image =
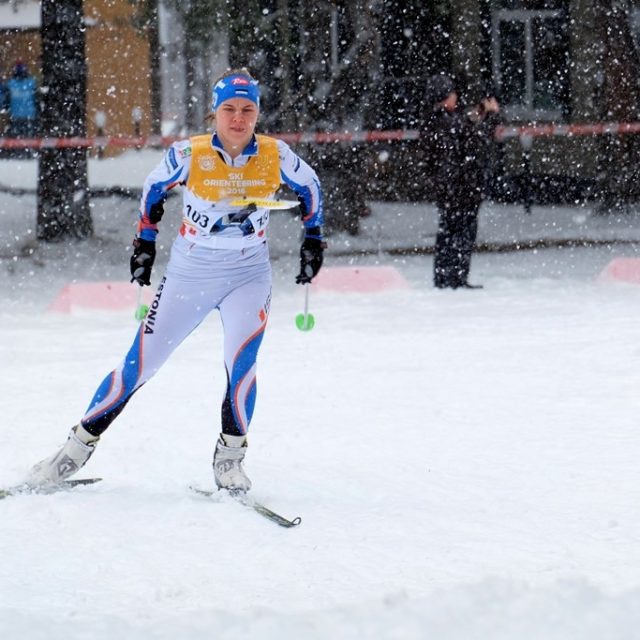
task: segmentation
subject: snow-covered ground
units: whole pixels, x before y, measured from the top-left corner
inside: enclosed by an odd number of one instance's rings
[[[435,291],[430,284],[431,256],[393,256],[383,251],[401,243],[432,240],[436,214],[429,204],[372,203],[373,215],[364,221],[362,237],[333,237],[325,266],[395,267],[411,286],[372,293],[311,291],[314,331],[297,332],[293,319],[302,307],[302,289],[294,285],[298,224],[286,214],[274,215],[273,242],[275,280],[272,313],[259,360],[259,397],[246,461],[256,497],[289,517],[302,516],[300,528],[284,530],[224,498],[206,499],[190,493],[188,485],[212,486],[210,462],[224,386],[220,324],[215,314],[203,323],[109,429],[82,475],[104,477],[101,483],[67,493],[10,498],[0,502],[0,636],[4,639],[289,639],[592,640],[636,638],[640,624],[640,393],[640,290],[637,285],[598,281],[598,274],[616,256],[636,256],[636,244],[479,254],[473,258],[472,279],[485,285],[480,291]],[[121,358],[137,329],[132,310],[100,311],[77,308],[67,315],[45,311],[65,283],[89,280],[126,281],[135,202],[114,198],[94,201],[95,240],[43,247],[34,243],[35,196],[0,195],[0,354],[1,370],[0,487],[16,483],[32,463],[49,454],[83,413],[98,382]],[[634,214],[613,221],[596,217],[587,209],[535,209],[530,217],[517,207],[486,205],[479,230],[483,239],[586,235],[623,240],[640,239],[640,223]],[[355,242],[381,249],[364,257],[337,254]],[[134,176],[139,163],[121,163],[119,176]],[[168,221],[161,236],[168,248],[172,234]],[[33,188],[33,175],[21,186]]]

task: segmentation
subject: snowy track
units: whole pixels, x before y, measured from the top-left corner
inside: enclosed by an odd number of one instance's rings
[[[219,423],[219,405],[225,387],[219,321],[214,314],[185,342],[162,371],[136,395],[105,436],[83,475],[104,477],[98,485],[49,496],[21,496],[0,502],[0,638],[10,640],[306,639],[311,640],[635,640],[640,623],[640,393],[640,290],[637,286],[596,284],[596,276],[615,255],[637,256],[637,245],[476,255],[471,278],[486,285],[482,291],[436,292],[429,286],[430,256],[391,258],[384,250],[433,242],[436,218],[433,206],[374,202],[360,237],[331,237],[326,264],[395,265],[413,288],[369,295],[312,294],[313,332],[297,332],[293,319],[302,308],[302,291],[293,285],[300,224],[287,216],[273,216],[272,249],[276,279],[271,319],[259,360],[259,395],[246,464],[258,498],[285,515],[303,517],[302,526],[284,530],[229,501],[204,500],[188,491],[188,484],[212,485],[210,460]],[[120,361],[136,329],[133,312],[44,313],[61,287],[74,280],[126,280],[136,204],[124,199],[95,199],[93,213],[97,237],[89,242],[39,246],[32,256],[35,197],[0,194],[0,360],[1,366],[0,487],[16,483],[28,467],[61,443],[84,410],[103,375]],[[486,205],[480,215],[481,242],[531,241],[546,237],[629,241],[640,238],[638,216],[598,217],[581,208],[535,208],[530,216],[517,207]],[[90,165],[91,184],[97,188],[129,177],[136,188],[156,159],[141,153]],[[179,217],[168,211],[157,263],[161,269]],[[35,164],[14,165],[15,187],[35,187]],[[353,261],[331,253],[374,248],[382,252]]]
[[[291,286],[287,265],[278,263],[272,315],[259,362],[259,394],[247,461],[257,497],[283,513],[303,516],[302,526],[285,531],[228,501],[205,501],[186,490],[189,483],[211,484],[210,463],[224,381],[218,317],[209,318],[130,404],[103,439],[83,475],[100,475],[104,482],[69,493],[8,499],[0,503],[0,635],[4,638],[278,638],[506,638],[575,639],[633,638],[640,621],[640,543],[640,433],[638,426],[640,375],[639,289],[629,285],[599,285],[593,281],[605,257],[594,249],[574,255],[573,275],[556,276],[542,266],[545,260],[562,260],[567,254],[510,256],[476,258],[475,274],[487,287],[479,292],[436,292],[428,286],[429,257],[396,263],[414,286],[409,290],[367,295],[319,293],[311,298],[317,328],[300,334],[292,322],[302,303],[302,292]],[[0,430],[0,485],[13,484],[30,464],[52,451],[83,412],[97,383],[125,352],[136,326],[131,314],[81,312],[59,316],[16,310],[0,315],[3,426]],[[533,260],[542,276],[530,275]]]

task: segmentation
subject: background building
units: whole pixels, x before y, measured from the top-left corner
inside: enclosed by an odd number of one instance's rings
[[[86,0],[87,133],[94,136],[103,113],[103,132],[110,135],[159,132],[177,136],[201,129],[213,79],[228,66],[248,66],[264,83],[262,130],[273,132],[314,131],[416,130],[421,126],[425,80],[433,73],[446,70],[458,80],[463,101],[471,105],[489,91],[499,96],[506,125],[579,124],[638,121],[640,0],[434,0],[427,3],[416,0],[320,0],[312,6],[302,0],[158,0],[132,3],[128,0]],[[512,136],[504,141],[495,163],[494,198],[551,200],[597,198],[611,206],[638,197],[637,135]],[[363,174],[371,198],[429,198],[428,158],[415,169],[416,142],[409,135],[403,140],[385,143],[314,145],[304,151],[314,156],[331,183],[343,174]],[[0,72],[7,75],[16,58],[22,57],[37,74],[40,67],[39,2],[27,0],[0,0]],[[332,203],[338,210],[352,205],[363,208],[363,197],[336,183],[335,192],[348,192],[344,202]]]
[[[104,116],[104,132],[110,135],[132,135],[135,131],[134,115],[140,118],[140,132],[149,134],[152,124],[151,49],[147,30],[136,22],[136,12],[134,3],[118,0],[85,0],[84,5],[86,32],[87,85],[86,105],[87,135],[97,135],[96,115],[99,122],[101,112]],[[40,28],[41,24],[40,3],[28,0],[0,1],[0,73],[4,79],[10,74],[17,58],[23,59],[37,79],[42,90],[41,78],[42,73]]]

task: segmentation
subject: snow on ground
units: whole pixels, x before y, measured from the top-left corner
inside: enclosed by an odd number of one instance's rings
[[[480,291],[436,291],[430,287],[431,256],[391,256],[382,250],[405,239],[389,221],[422,219],[432,225],[435,213],[429,205],[375,202],[361,238],[336,237],[331,246],[377,242],[381,251],[364,257],[328,255],[326,265],[395,266],[407,279],[411,288],[371,293],[311,292],[314,331],[298,333],[293,322],[302,305],[302,291],[293,284],[298,223],[286,216],[274,217],[274,297],[270,324],[259,359],[259,394],[247,461],[256,497],[289,517],[302,516],[302,526],[286,531],[223,498],[207,499],[189,493],[188,485],[211,486],[210,461],[224,386],[219,319],[214,314],[190,336],[158,375],[135,396],[104,437],[82,476],[101,476],[104,482],[69,493],[13,498],[0,501],[0,637],[11,639],[301,638],[602,640],[635,638],[640,621],[640,463],[639,401],[640,375],[640,303],[637,285],[598,282],[597,275],[615,255],[636,256],[636,244],[475,255],[472,278],[486,286]],[[34,197],[0,195],[0,300],[3,426],[0,430],[0,487],[17,482],[30,465],[51,452],[83,413],[97,384],[125,353],[136,328],[132,310],[45,312],[62,285],[75,280],[126,280],[134,202],[113,198],[94,201],[97,237],[88,242],[38,247],[33,243]],[[634,216],[606,224],[583,209],[534,209],[532,220],[516,207],[486,206],[480,228],[489,240],[505,230],[494,221],[510,219],[514,235],[549,231],[543,220],[572,222],[633,239],[640,226]],[[162,237],[168,246],[172,234],[166,225]]]

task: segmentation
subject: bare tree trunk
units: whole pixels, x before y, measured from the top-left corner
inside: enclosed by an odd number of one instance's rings
[[[277,4],[279,16],[280,38],[280,66],[282,70],[281,85],[281,95],[285,97],[285,100],[289,99],[292,93],[291,78],[291,38],[288,12],[289,6],[288,0],[278,0]],[[282,126],[287,130],[293,130],[296,126],[296,122],[295,113],[289,108],[284,110]]]
[[[629,28],[626,9],[616,2],[606,1],[601,4],[600,22],[602,26],[603,58],[602,62],[603,66],[602,106],[604,119],[608,121],[624,122],[637,120],[638,114],[638,104],[640,97],[636,80],[637,69],[640,64]],[[605,174],[605,201],[602,206],[603,211],[611,211],[624,210],[633,193],[638,177],[636,161],[639,146],[635,136],[604,136],[603,147]]]
[[[83,0],[43,0],[41,7],[41,28],[43,71],[43,105],[41,123],[42,134],[47,137],[86,136],[86,67],[83,4]],[[58,241],[67,237],[86,238],[94,234],[89,205],[86,149],[62,148],[58,149],[44,149],[40,152],[38,188],[37,238],[47,241]]]
[[[183,43],[183,50],[185,70],[185,125],[188,133],[191,134],[197,129],[197,112],[196,89],[197,76],[196,71],[196,48],[193,40],[186,32]]]
[[[155,135],[161,135],[162,99],[161,74],[160,56],[161,50],[159,35],[159,13],[158,0],[154,0],[152,3],[149,22],[147,26],[148,31],[150,55],[151,95],[151,132]]]

